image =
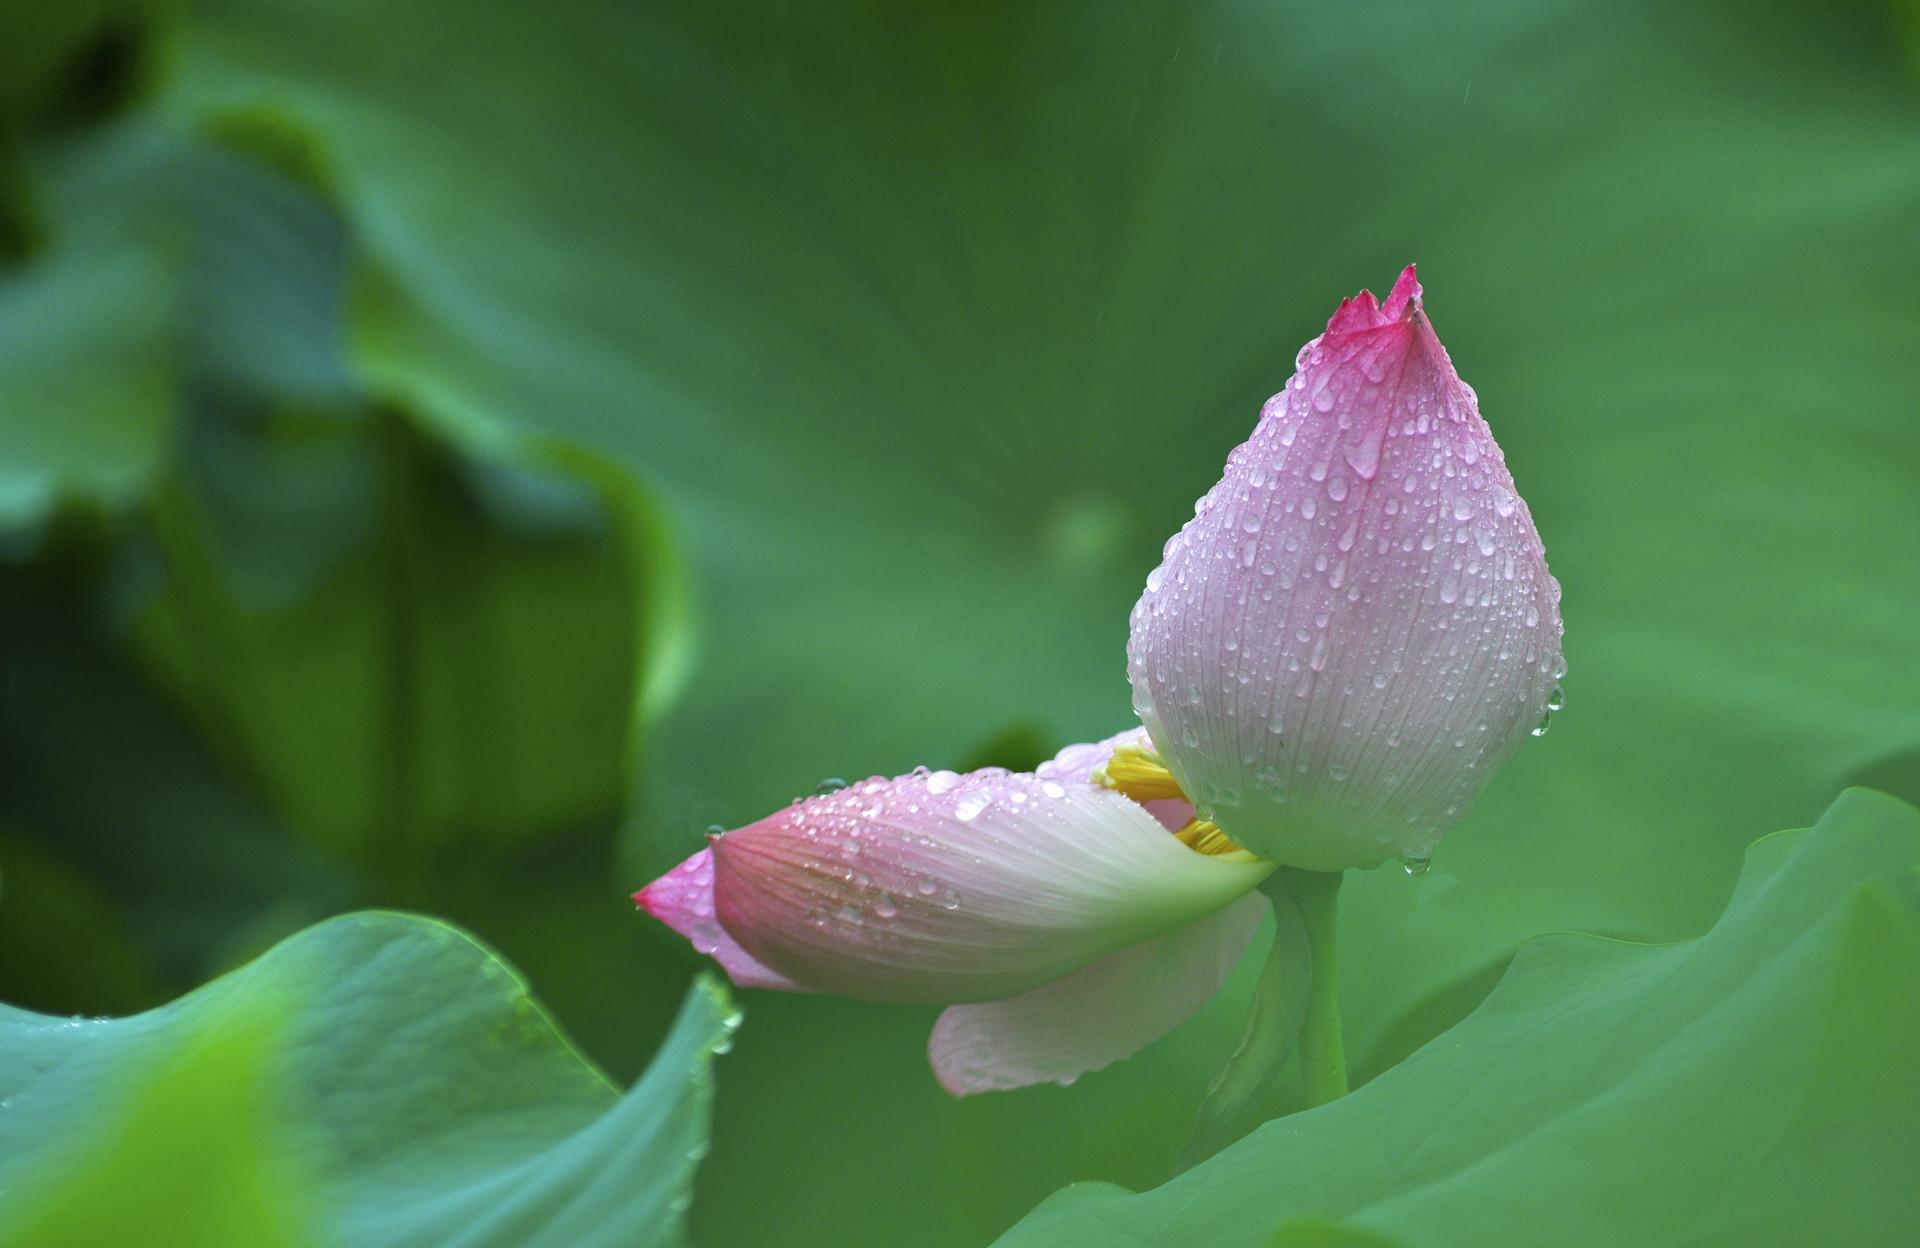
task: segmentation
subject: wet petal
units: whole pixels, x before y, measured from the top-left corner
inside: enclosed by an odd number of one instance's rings
[[[808,990],[760,963],[737,944],[716,919],[713,895],[714,874],[711,849],[702,849],[635,894],[634,901],[671,929],[688,939],[697,951],[712,957],[738,987],[790,991]]]
[[[1242,897],[1221,911],[1112,955],[1063,978],[1008,1000],[950,1007],[939,1017],[929,1042],[930,1061],[942,1086],[955,1096],[1020,1087],[1043,1082],[1071,1083],[1080,1075],[1128,1057],[1190,1017],[1218,991],[1246,949],[1267,910],[1266,897],[1256,893]]]
[[[1160,754],[1201,811],[1241,845],[1292,865],[1324,870],[1375,864],[1388,856],[1425,857],[1491,773],[1540,720],[1562,672],[1558,585],[1548,572],[1542,543],[1470,388],[1461,381],[1422,310],[1420,289],[1410,266],[1384,306],[1364,292],[1337,310],[1325,334],[1303,349],[1288,388],[1267,403],[1252,437],[1231,454],[1223,477],[1168,546],[1132,616],[1128,663],[1137,708]]]
[[[811,988],[871,999],[933,1004],[994,1000],[1019,994],[1098,959],[1223,907],[1265,878],[1271,864],[1198,854],[1175,839],[1153,815],[1118,793],[1087,783],[991,769],[962,776],[945,771],[871,780],[830,795],[816,796],[718,839],[714,846],[716,913],[730,934],[760,962]]]

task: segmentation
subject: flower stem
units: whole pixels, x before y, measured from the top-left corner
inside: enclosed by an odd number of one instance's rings
[[[1324,1104],[1348,1094],[1348,1085],[1338,995],[1336,932],[1336,899],[1345,873],[1328,873],[1285,867],[1276,873],[1295,902],[1306,933],[1312,963],[1309,996],[1298,1044],[1307,1107]]]

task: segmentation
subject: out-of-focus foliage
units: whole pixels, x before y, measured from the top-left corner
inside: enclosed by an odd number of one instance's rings
[[[171,391],[178,364],[174,341],[182,335],[182,245],[172,214],[155,201],[153,144],[134,134],[117,134],[45,158],[45,175],[35,181],[37,215],[50,223],[46,245],[10,268],[0,291],[0,451],[0,525],[11,531],[43,520],[60,497],[76,495],[123,507],[148,484],[163,454],[175,405]]]
[[[708,979],[695,984],[649,1072],[623,1097],[571,1049],[510,970],[465,935],[432,921],[384,913],[341,917],[305,931],[235,973],[155,1011],[117,1020],[50,1017],[0,1006],[0,1190],[18,1191],[0,1235],[7,1247],[112,1243],[414,1246],[646,1245],[681,1242],[694,1162],[705,1152],[713,1053],[725,1050],[738,1019],[726,993]]]
[[[1713,922],[1757,830],[1809,822],[1850,779],[1920,797],[1920,428],[1910,418],[1920,370],[1897,291],[1920,264],[1920,109],[1887,8],[1638,4],[1037,6],[473,4],[223,0],[1,18],[0,293],[0,996],[69,1013],[146,1007],[343,907],[398,903],[454,916],[503,949],[608,1070],[636,1072],[666,1028],[693,960],[629,913],[620,897],[699,842],[835,775],[1032,758],[1125,725],[1124,616],[1154,558],[1339,296],[1418,259],[1435,319],[1500,438],[1567,590],[1570,711],[1508,767],[1420,881],[1378,871],[1348,883],[1343,978],[1357,1074],[1376,1076],[1468,1014],[1526,938],[1554,929],[1676,940]],[[1168,1041],[1075,1087],[949,1102],[924,1069],[926,1012],[755,994],[722,1090],[693,1220],[710,1244],[979,1244],[1072,1179],[1158,1184],[1238,1024],[1251,977],[1245,966],[1221,1001]]]

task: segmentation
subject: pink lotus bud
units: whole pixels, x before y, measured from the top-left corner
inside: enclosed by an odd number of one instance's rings
[[[1098,778],[1119,751],[1137,754],[1145,734],[1137,730],[1096,746],[1073,746],[1029,775],[989,769],[964,775],[923,770],[890,780],[878,778],[802,801],[722,837],[635,895],[642,906],[716,960],[741,986],[826,991],[875,1000],[948,1005],[930,1044],[934,1069],[951,1092],[967,1093],[1052,1079],[1063,1082],[1131,1053],[1184,1020],[1217,990],[1259,925],[1267,900],[1254,890],[1274,867],[1229,843],[1180,800],[1136,801]]]
[[[1161,758],[1199,810],[1235,842],[1284,864],[1325,871],[1373,865],[1391,856],[1423,861],[1494,770],[1554,706],[1562,664],[1558,585],[1548,571],[1541,541],[1469,386],[1459,378],[1421,308],[1421,289],[1409,265],[1382,307],[1367,291],[1341,304],[1324,333],[1301,351],[1288,387],[1265,404],[1257,426],[1165,551],[1132,615],[1128,655],[1135,705]]]

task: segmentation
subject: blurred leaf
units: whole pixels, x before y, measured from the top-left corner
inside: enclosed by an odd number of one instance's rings
[[[493,458],[592,447],[659,491],[692,570],[701,652],[683,704],[653,732],[630,856],[634,883],[693,847],[705,824],[742,822],[831,776],[963,760],[1013,723],[1085,740],[1126,723],[1124,619],[1147,568],[1339,296],[1418,258],[1440,329],[1498,431],[1567,589],[1572,710],[1507,770],[1421,882],[1378,871],[1345,889],[1349,1042],[1367,1074],[1454,1020],[1521,939],[1554,926],[1673,938],[1712,918],[1752,827],[1811,817],[1855,768],[1920,742],[1920,686],[1908,623],[1920,609],[1920,428],[1909,417],[1920,369],[1902,319],[1870,294],[1920,262],[1920,115],[1874,10],[1557,2],[1474,8],[1207,5],[1148,11],[987,4],[927,13],[869,4],[471,6],[454,31],[434,5],[227,0],[194,8],[181,35],[170,102],[189,116],[274,118],[319,153],[358,249],[351,364],[362,381]],[[856,1201],[811,1174],[809,1140],[848,1140],[837,1172],[891,1173],[906,1148],[967,1155],[931,1242],[976,1243],[1010,1201],[1078,1175],[1147,1167],[1191,1087],[1144,1060],[1058,1099],[1045,1091],[959,1108],[926,1094],[917,1015],[780,999],[756,1011],[768,1081],[790,1078],[792,1052],[842,1047],[818,1100],[761,1097],[705,1181],[710,1216],[746,1243],[817,1218],[836,1242],[887,1243],[928,1194],[885,1184]],[[887,1069],[899,1121],[874,1130],[868,1075]],[[1219,1033],[1204,1025],[1169,1044],[1209,1068]]]
[[[690,993],[674,1030],[646,1076],[623,1098],[573,1052],[511,971],[460,932],[431,921],[386,914],[338,918],[292,938],[245,968],[163,1009],[121,1020],[62,1020],[0,1007],[0,1185],[5,1226],[41,1233],[3,1243],[86,1243],[110,1221],[146,1216],[180,1242],[252,1248],[266,1234],[359,1245],[664,1245],[684,1242],[683,1215],[695,1161],[704,1153],[711,1056],[725,1049],[736,1019],[723,990],[705,980]],[[198,1221],[177,1223],[180,1208]]]
[[[238,1009],[221,1030],[195,1037],[188,1051],[151,1073],[142,1085],[121,1089],[124,1100],[109,1131],[64,1174],[41,1181],[18,1198],[27,1207],[0,1226],[0,1246],[143,1244],[151,1248],[215,1248],[222,1245],[275,1248],[314,1244],[296,1187],[258,1147],[265,1121],[259,1105],[261,1056],[271,1030],[264,1020]],[[89,1023],[47,1019],[37,1024],[72,1046],[92,1041],[79,1039]],[[0,1045],[19,1053],[19,1021],[3,1019]]]
[[[133,945],[151,988],[191,983],[226,968],[228,955],[247,956],[350,898],[349,884],[336,868],[285,835],[281,823],[200,744],[181,715],[145,687],[91,607],[83,568],[91,556],[64,550],[53,566],[0,570],[0,803],[0,818],[19,839],[18,852],[48,865],[10,876],[0,904],[9,931],[32,914],[72,908],[63,878],[84,882],[107,922],[59,941],[56,928],[31,929],[42,984],[58,992],[40,996],[22,970],[8,970],[5,987],[46,1008],[57,1003],[92,1013],[126,1004],[127,978],[97,973],[124,936]]]
[[[409,884],[443,871],[446,857],[478,858],[585,825],[614,826],[624,791],[640,632],[640,558],[604,498],[561,478],[468,463],[444,454],[393,423],[207,421],[197,423],[181,478],[158,495],[153,510],[160,560],[152,590],[133,603],[139,648],[174,694],[260,783],[289,824],[323,847]]]
[[[56,5],[9,5],[0,12],[0,139],[45,107],[63,78],[76,72],[76,61],[84,62],[89,41],[100,38],[103,28],[124,25],[132,12],[143,6],[123,0],[72,0]]]
[[[153,184],[163,168],[169,147],[154,132],[139,128],[114,130],[51,158],[38,181],[41,215],[53,222],[46,245],[16,266],[0,270],[0,532],[38,523],[63,499],[79,496],[122,507],[134,499],[162,462],[176,405],[176,345],[185,297],[183,223],[153,198]]]
[[[52,853],[40,843],[0,824],[0,950],[58,949],[58,956],[0,958],[0,999],[31,1002],[54,1013],[96,1009],[131,1010],[148,1003],[154,996],[152,968],[97,880]]]
[[[1220,1246],[1313,1243],[1535,1245],[1549,1226],[1553,1243],[1573,1245],[1888,1243],[1911,1225],[1911,1161],[1920,1145],[1920,1076],[1910,1058],[1920,1040],[1920,811],[1861,789],[1842,797],[1813,829],[1757,842],[1726,914],[1708,935],[1675,946],[1643,946],[1566,933],[1527,944],[1489,1000],[1464,1023],[1349,1098],[1268,1125],[1203,1165],[1141,1196],[1091,1186],[1036,1212],[1000,1242],[1011,1248],[1128,1244]]]

